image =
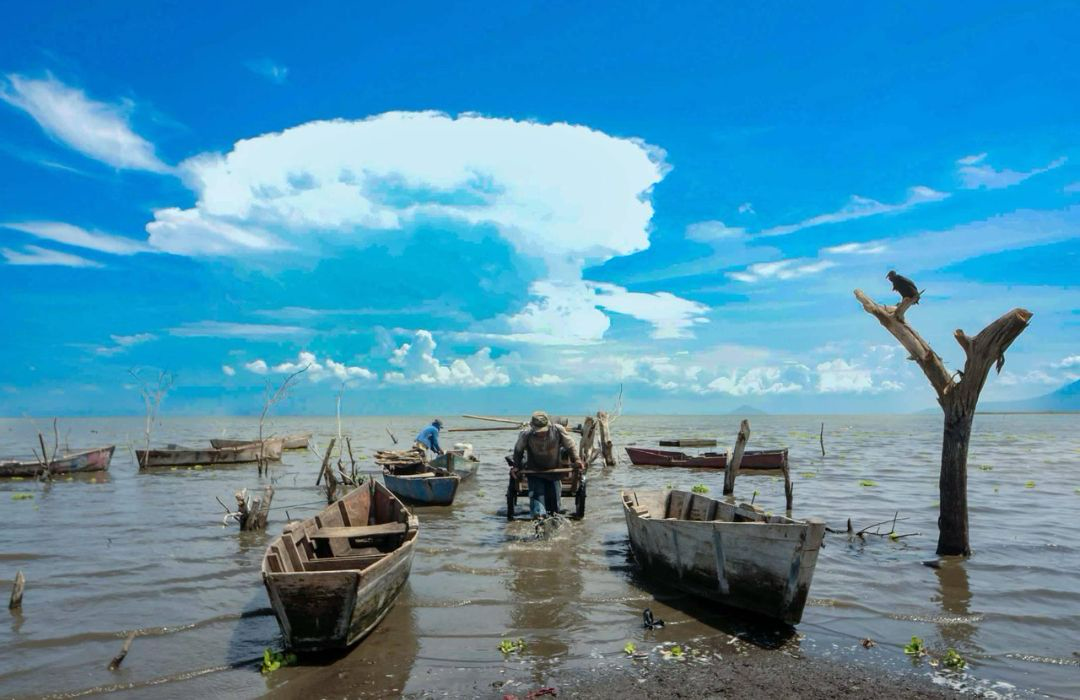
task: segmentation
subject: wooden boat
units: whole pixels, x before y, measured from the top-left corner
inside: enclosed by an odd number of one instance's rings
[[[793,625],[800,622],[825,530],[825,522],[814,518],[803,521],[767,514],[749,504],[735,504],[684,491],[673,490],[641,495],[623,492],[622,500],[631,546],[636,559],[645,570],[680,589],[725,605],[753,612]]]
[[[108,470],[116,446],[109,446],[65,453],[55,458],[48,466],[51,475],[95,472]],[[13,460],[0,460],[0,477],[34,477],[42,473],[43,467],[38,459],[30,460]]]
[[[705,468],[724,469],[727,464],[727,453],[707,452],[697,455],[689,455],[683,452],[632,447],[625,447],[632,464],[671,467]],[[784,470],[788,463],[788,449],[745,451],[740,466],[740,470]]]
[[[368,634],[390,610],[408,579],[420,523],[385,486],[370,480],[312,517],[286,525],[281,536],[272,541],[265,552],[262,564],[262,576],[272,606],[288,647],[299,651],[320,651],[351,646]]]
[[[477,471],[476,463],[468,461],[461,451],[447,451],[426,463],[419,463],[403,465],[383,465],[383,482],[394,495],[407,502],[422,505],[452,505],[461,482],[471,478]]]
[[[246,447],[250,446],[258,448],[259,442],[257,439],[251,440],[242,440],[234,439],[219,438],[210,440],[211,447],[218,449],[237,447]],[[269,438],[264,438],[263,443],[266,447],[267,454],[280,454],[284,447],[285,439],[281,437],[273,437]]]
[[[136,450],[136,455],[140,469],[175,466],[214,466],[257,462],[261,459],[275,461],[281,459],[281,442],[274,444],[266,443],[261,447],[257,442],[234,447],[214,448],[188,448],[171,445],[164,449],[144,450]]]
[[[687,447],[713,447],[717,446],[717,439],[712,439],[683,438],[679,439],[659,440],[660,446]]]
[[[283,449],[287,450],[292,449],[307,449],[312,433],[301,433],[283,436],[264,438],[265,442],[281,441]],[[243,446],[259,442],[257,438],[249,439],[216,438],[210,440],[211,445],[216,448]]]

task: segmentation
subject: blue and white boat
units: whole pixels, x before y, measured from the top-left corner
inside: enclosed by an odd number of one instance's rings
[[[477,462],[467,459],[461,451],[449,451],[426,463],[388,466],[383,466],[383,482],[390,491],[401,500],[418,505],[445,506],[452,505],[461,482],[471,478],[476,472],[479,466]]]

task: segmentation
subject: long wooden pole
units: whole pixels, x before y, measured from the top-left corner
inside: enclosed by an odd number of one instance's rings
[[[462,418],[467,418],[472,419],[512,424],[518,426],[523,425],[523,421],[501,418],[467,414],[463,414]]]
[[[447,429],[446,432],[466,432],[489,431],[499,431],[520,430],[521,428],[520,424],[515,426],[495,427],[485,427],[463,428],[459,428]]]

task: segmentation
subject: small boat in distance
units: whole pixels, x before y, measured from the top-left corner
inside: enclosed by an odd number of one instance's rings
[[[67,474],[95,472],[108,470],[116,446],[109,446],[64,453],[56,457],[47,465],[51,474]],[[35,477],[43,472],[43,466],[39,460],[0,459],[0,477]]]
[[[622,501],[631,547],[638,563],[649,574],[681,590],[732,607],[763,615],[793,625],[800,623],[825,530],[825,522],[819,519],[799,520],[768,514],[749,504],[735,504],[684,491],[672,490],[645,494],[622,492]]]
[[[269,441],[280,440],[282,443],[282,449],[307,449],[312,433],[304,433],[294,434],[277,437],[270,437],[264,438],[264,441]],[[258,438],[246,439],[220,438],[210,439],[211,445],[216,448],[244,446],[258,442]]]
[[[426,463],[395,465],[387,464],[383,466],[383,482],[394,495],[408,503],[414,503],[418,505],[452,505],[460,484],[474,476],[478,468],[478,463],[471,461],[465,457],[461,450],[445,452]]]
[[[723,469],[727,466],[727,453],[707,452],[696,455],[689,455],[683,452],[632,447],[625,447],[632,464],[654,466]],[[740,471],[768,470],[784,470],[788,464],[788,449],[778,450],[749,450],[744,453],[739,467]]]
[[[260,459],[274,461],[280,460],[282,451],[281,442],[277,441],[273,444],[264,442],[262,446],[257,443],[248,443],[235,447],[213,448],[189,448],[171,445],[164,449],[136,450],[136,456],[140,469],[176,466],[212,466],[259,462]]]
[[[281,536],[272,541],[265,552],[262,564],[262,578],[287,646],[295,651],[319,651],[349,647],[358,642],[372,630],[390,610],[408,580],[420,523],[387,488],[373,480],[369,480],[313,517],[286,525]]]
[[[253,447],[258,448],[259,442],[257,439],[253,440],[240,440],[232,439],[218,438],[210,440],[211,446],[216,449],[243,447]],[[262,441],[268,454],[279,453],[284,449],[284,438],[280,437],[268,437]]]

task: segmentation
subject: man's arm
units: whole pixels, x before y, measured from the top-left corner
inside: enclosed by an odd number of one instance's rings
[[[429,434],[430,442],[430,446],[433,451],[437,454],[442,454],[443,452],[439,444],[438,438],[439,430],[432,430]]]
[[[516,472],[521,469],[529,433],[528,431],[522,431],[519,435],[513,451],[513,468]]]
[[[582,466],[577,447],[568,430],[558,425],[560,436],[561,446],[569,452],[571,463],[575,465]]]

